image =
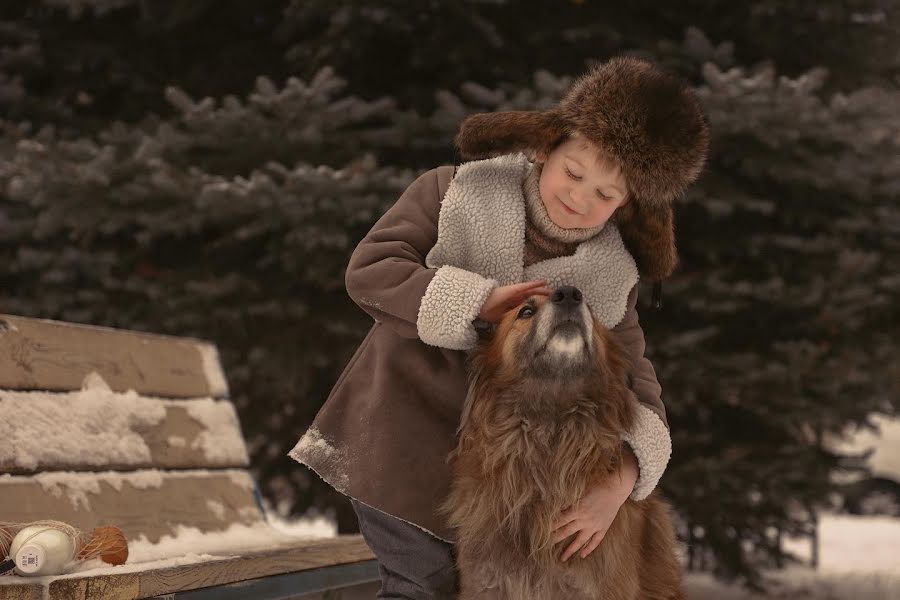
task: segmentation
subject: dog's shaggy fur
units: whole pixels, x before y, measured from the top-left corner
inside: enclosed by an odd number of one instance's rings
[[[450,494],[440,509],[457,532],[456,548],[462,599],[553,600],[557,599],[660,600],[683,599],[668,507],[654,494],[641,502],[626,500],[600,545],[583,560],[576,553],[564,563],[559,559],[575,535],[553,545],[553,526],[564,510],[576,504],[592,483],[613,477],[622,459],[620,434],[630,428],[633,418],[632,392],[628,388],[629,365],[616,341],[591,314],[576,287],[562,287],[549,297],[535,296],[506,314],[493,332],[485,334],[469,358],[470,387],[461,418],[457,448],[449,456],[454,475]]]

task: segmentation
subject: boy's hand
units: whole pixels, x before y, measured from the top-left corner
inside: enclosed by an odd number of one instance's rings
[[[517,306],[530,296],[536,294],[549,295],[553,291],[545,287],[546,281],[542,280],[535,280],[527,282],[494,288],[485,301],[478,316],[481,320],[493,323],[497,323],[508,310]]]
[[[580,549],[580,557],[585,558],[599,545],[611,525],[621,506],[630,495],[638,478],[638,466],[637,461],[629,447],[625,445],[623,452],[624,461],[618,477],[614,476],[604,484],[597,484],[589,488],[577,506],[564,511],[555,525],[553,544],[560,542],[574,533],[579,533],[560,557],[563,562]]]

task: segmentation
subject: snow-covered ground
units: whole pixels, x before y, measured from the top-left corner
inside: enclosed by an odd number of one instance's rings
[[[823,515],[820,524],[820,565],[818,570],[799,567],[792,567],[770,575],[777,582],[768,598],[822,600],[900,600],[900,519],[884,517],[857,517],[845,515]],[[900,481],[900,420],[878,415],[872,418],[880,429],[879,433],[866,431],[851,433],[848,439],[836,446],[846,451],[860,452],[870,448],[876,449],[868,460],[874,475],[887,477]],[[690,600],[747,600],[761,598],[736,589],[725,586],[706,575],[690,574],[687,578],[686,585]],[[808,539],[787,540],[786,549],[807,561],[810,554],[810,544]]]
[[[802,598],[812,600],[900,600],[900,519],[884,517],[859,517],[843,515],[823,515],[820,522],[820,566],[818,570],[794,567],[770,574],[777,584],[768,598]],[[687,576],[686,586],[690,600],[746,600],[762,598],[716,582],[708,575],[691,574]],[[808,561],[810,552],[809,540],[797,539],[786,542],[786,549]]]
[[[837,444],[838,448],[846,451],[859,452],[872,448],[875,450],[868,462],[872,470],[873,475],[889,478],[900,482],[900,417],[892,418],[882,415],[873,415],[872,420],[879,428],[880,432],[862,431],[852,433],[844,443]]]

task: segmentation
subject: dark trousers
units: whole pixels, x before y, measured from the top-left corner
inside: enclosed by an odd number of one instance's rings
[[[362,536],[378,560],[381,588],[375,598],[382,599],[447,600],[456,598],[458,594],[458,576],[453,545],[438,539],[416,526],[387,514],[351,498],[351,503],[357,515]]]

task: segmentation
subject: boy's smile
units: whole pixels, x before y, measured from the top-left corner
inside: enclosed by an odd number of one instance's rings
[[[610,161],[599,161],[597,148],[579,135],[575,134],[547,155],[538,155],[537,159],[543,162],[540,180],[541,198],[551,220],[561,228],[591,228],[604,224],[618,207],[627,202],[627,185],[620,169]]]

